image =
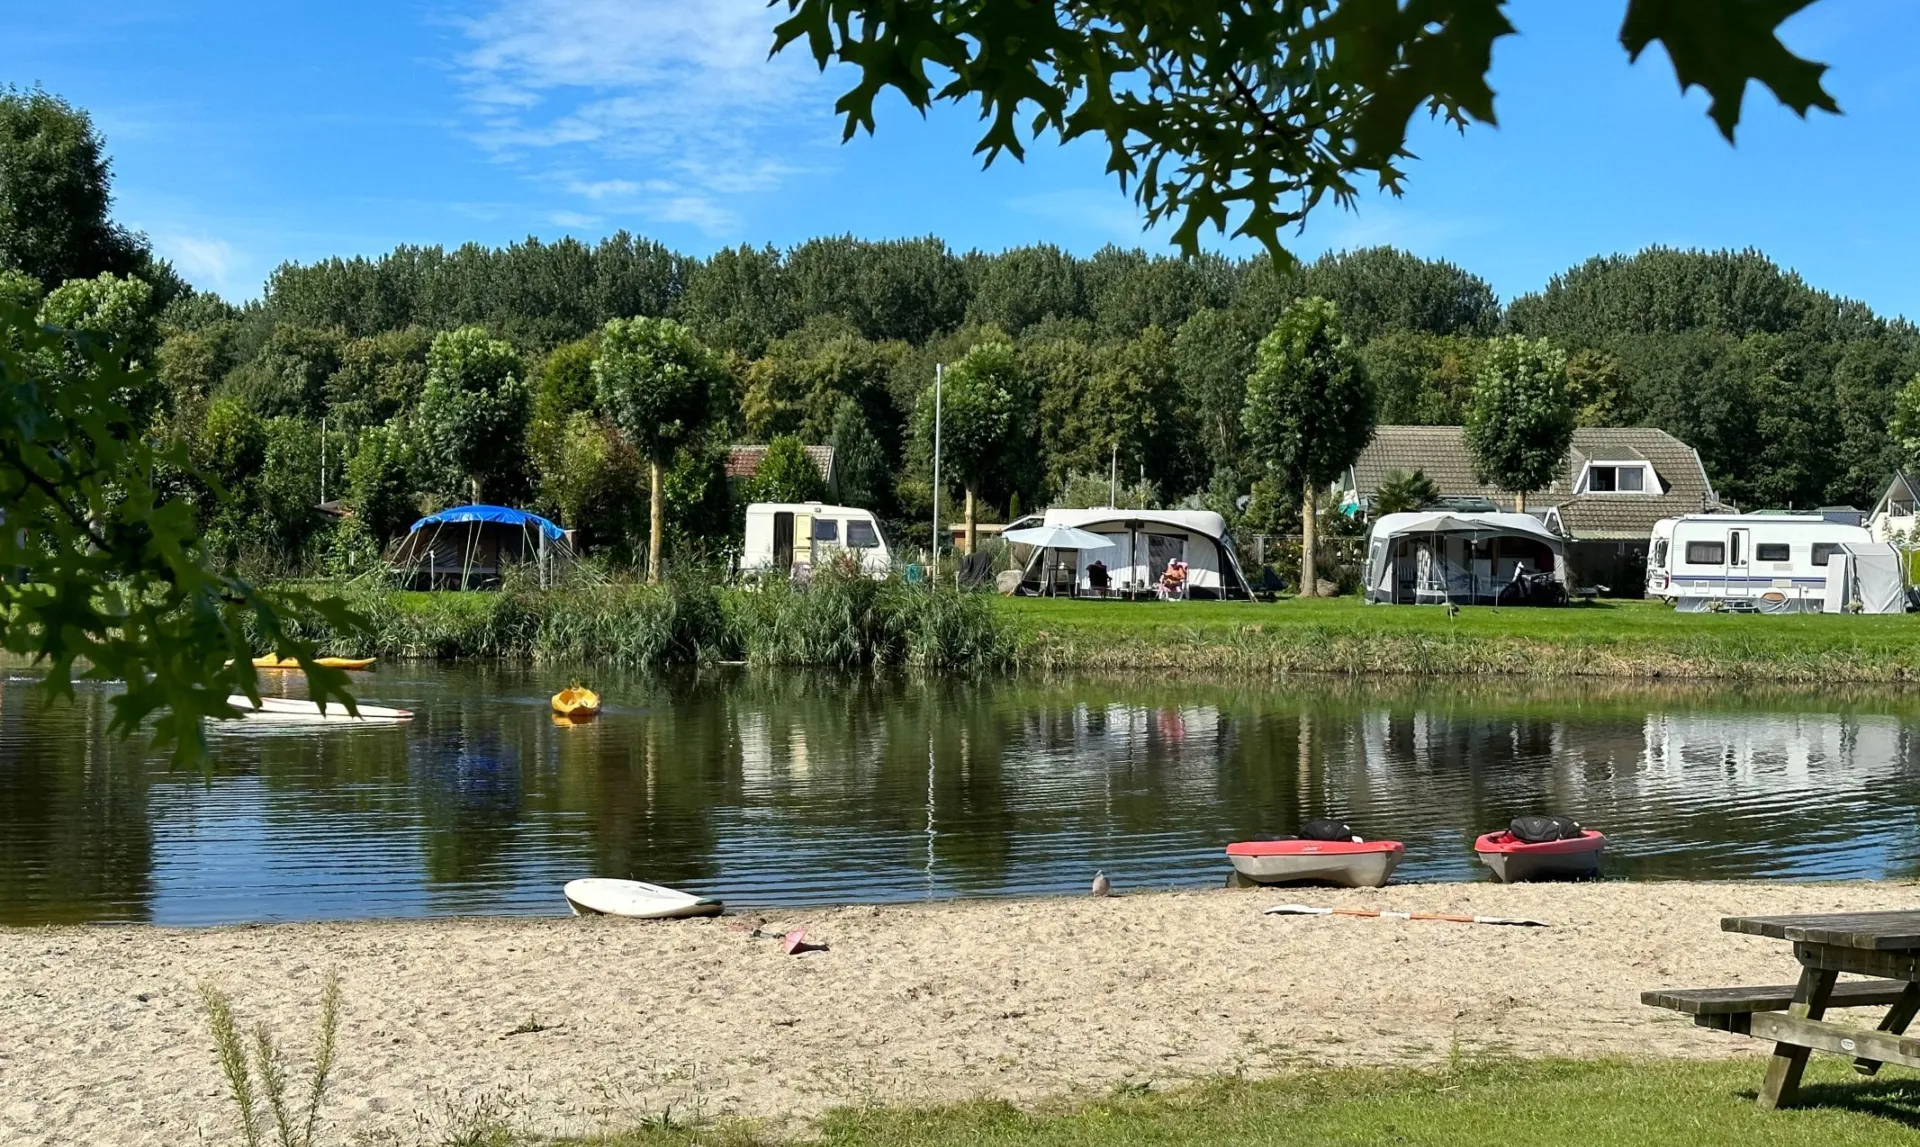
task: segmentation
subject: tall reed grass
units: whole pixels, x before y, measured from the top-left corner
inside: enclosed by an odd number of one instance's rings
[[[756,587],[721,587],[695,575],[676,578],[658,586],[630,583],[548,589],[511,584],[495,592],[411,592],[353,587],[338,594],[361,621],[356,628],[337,628],[316,619],[288,627],[330,654],[397,658],[530,660],[647,668],[744,658],[766,665],[848,668],[907,665],[943,670],[997,669],[1018,660],[1017,624],[985,596],[907,585],[897,577],[879,580],[825,568],[802,587],[779,581]]]

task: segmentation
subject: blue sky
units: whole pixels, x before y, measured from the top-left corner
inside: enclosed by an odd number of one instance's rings
[[[831,105],[846,79],[793,54],[766,61],[772,17],[757,0],[484,0],[458,5],[407,0],[306,4],[223,0],[69,1],[57,21],[12,21],[0,48],[0,80],[41,85],[92,111],[114,155],[119,219],[146,232],[193,282],[239,299],[254,296],[277,263],[384,251],[399,243],[505,243],[529,236],[595,238],[625,228],[697,254],[740,242],[786,245],[820,234],[939,235],[961,250],[1048,241],[1088,254],[1109,242],[1165,249],[1165,233],[1143,235],[1133,205],[1103,173],[1099,147],[1045,145],[985,172],[971,153],[978,121],[953,107],[922,119],[895,102],[874,136],[842,145]],[[1736,149],[1720,141],[1698,90],[1683,99],[1659,48],[1631,67],[1615,38],[1624,0],[1514,0],[1509,11],[1521,34],[1501,42],[1492,74],[1501,124],[1459,134],[1422,124],[1406,198],[1367,200],[1355,214],[1326,209],[1294,243],[1300,254],[1385,242],[1467,266],[1509,299],[1590,255],[1664,245],[1760,248],[1821,287],[1920,318],[1914,188],[1920,181],[1919,5],[1907,0],[1821,0],[1785,25],[1790,47],[1833,65],[1827,82],[1846,115],[1800,120],[1753,87]]]

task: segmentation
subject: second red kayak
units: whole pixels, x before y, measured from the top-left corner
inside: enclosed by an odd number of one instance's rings
[[[1606,842],[1605,836],[1596,830],[1581,830],[1577,836],[1534,843],[1523,842],[1508,831],[1484,834],[1476,840],[1475,851],[1497,881],[1507,883],[1544,880],[1591,879],[1599,877],[1601,855]]]

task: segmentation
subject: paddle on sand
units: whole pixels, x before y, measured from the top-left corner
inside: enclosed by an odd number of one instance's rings
[[[1317,907],[1295,904],[1282,904],[1264,909],[1263,914],[1302,915],[1335,915],[1368,918],[1396,919],[1532,927],[1548,927],[1546,922],[1532,919],[1469,915],[1463,915],[1341,908]]]

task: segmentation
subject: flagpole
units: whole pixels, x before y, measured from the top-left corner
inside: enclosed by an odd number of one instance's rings
[[[940,482],[942,393],[944,373],[944,364],[936,364],[935,411],[932,510],[933,528],[933,545],[930,563],[930,586],[938,585],[938,556],[940,539],[939,508]]]

